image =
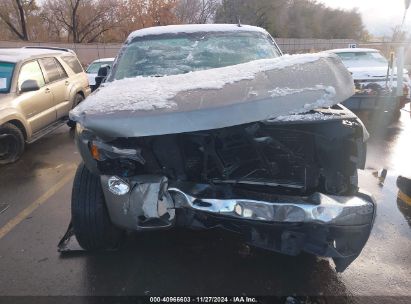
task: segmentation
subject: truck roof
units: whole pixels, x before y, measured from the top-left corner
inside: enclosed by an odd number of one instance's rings
[[[90,63],[96,63],[109,61],[113,61],[116,59],[114,58],[99,58],[101,59],[94,60]]]
[[[192,24],[188,25],[179,25],[159,26],[146,28],[134,31],[128,37],[127,41],[130,41],[137,37],[141,37],[151,35],[171,34],[180,33],[210,32],[236,32],[240,31],[251,32],[259,32],[267,34],[267,31],[264,29],[259,27],[247,25],[227,24]]]
[[[3,61],[15,63],[32,58],[36,58],[40,56],[49,55],[53,55],[72,54],[67,51],[57,49],[43,48],[0,48],[0,61]]]
[[[380,51],[376,49],[366,48],[340,48],[342,49],[337,49],[327,50],[327,52],[336,53],[352,53],[369,52],[378,52]]]

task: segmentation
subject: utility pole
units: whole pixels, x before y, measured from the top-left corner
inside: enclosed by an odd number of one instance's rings
[[[397,96],[403,96],[403,71],[402,73],[404,66],[404,53],[405,51],[403,46],[399,46],[397,50]],[[399,32],[402,33],[405,23],[407,13],[411,3],[411,0],[405,0],[405,7],[403,19],[400,27]]]
[[[402,23],[401,27],[401,31],[405,23],[407,13],[411,3],[411,0],[405,0],[405,9]]]
[[[402,45],[398,47],[397,52],[397,96],[401,98],[404,94],[403,88],[404,82],[403,73],[405,57],[405,49]],[[401,34],[403,30],[405,23],[407,12],[410,6],[411,0],[405,0],[405,9],[403,18],[402,23],[399,30]]]

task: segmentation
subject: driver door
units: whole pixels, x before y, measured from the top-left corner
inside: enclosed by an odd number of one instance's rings
[[[16,102],[31,127],[33,133],[45,127],[55,121],[57,116],[55,108],[54,109],[53,98],[50,88],[46,85],[43,73],[37,59],[23,64],[20,70],[18,78],[18,97],[16,98]],[[25,92],[21,92],[21,86],[25,80],[36,80],[40,88],[38,91]]]

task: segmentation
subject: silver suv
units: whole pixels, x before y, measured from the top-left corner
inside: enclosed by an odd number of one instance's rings
[[[51,48],[28,47],[15,49],[0,49],[0,165],[16,161],[24,151],[25,143],[31,143],[54,130],[68,121],[68,112],[90,94],[90,88],[86,74],[73,51],[67,49]]]

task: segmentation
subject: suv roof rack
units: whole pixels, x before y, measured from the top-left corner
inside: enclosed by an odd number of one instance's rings
[[[41,46],[25,46],[22,48],[31,49],[43,49],[59,51],[74,53],[74,51],[70,49],[66,48],[55,47]]]

